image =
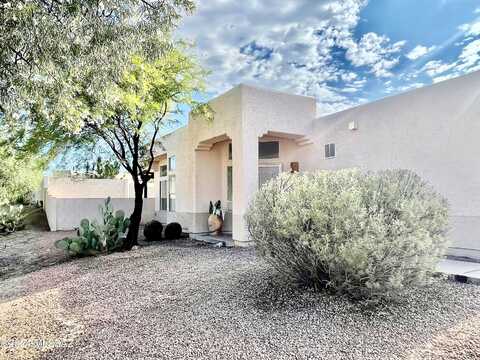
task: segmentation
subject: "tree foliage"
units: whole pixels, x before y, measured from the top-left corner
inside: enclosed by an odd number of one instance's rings
[[[27,154],[55,155],[60,151],[72,146],[76,148],[103,142],[132,177],[135,187],[135,209],[131,217],[128,242],[131,246],[136,240],[141,214],[143,189],[152,176],[154,148],[161,128],[184,105],[209,118],[211,114],[209,108],[195,100],[195,93],[202,90],[205,73],[187,53],[185,44],[171,42],[171,33],[181,16],[194,10],[193,0],[19,0],[1,3],[0,8],[0,113],[4,114],[3,126],[8,128],[9,137],[5,141]]]
[[[40,184],[43,164],[39,160],[32,156],[22,157],[21,160],[12,149],[4,145],[0,149],[0,207],[8,204],[27,203],[30,201],[32,193],[36,190]]]
[[[112,179],[116,177],[120,172],[120,163],[115,159],[103,159],[100,155],[95,162],[84,161],[76,166],[77,170],[76,174],[78,174],[82,177],[88,178],[103,179]]]
[[[212,114],[208,106],[197,100],[194,95],[204,90],[204,78],[206,73],[187,52],[186,44],[178,44],[164,50],[161,56],[155,60],[148,60],[140,55],[134,55],[124,67],[124,71],[118,81],[110,82],[99,92],[91,93],[89,81],[76,83],[76,96],[69,100],[69,105],[62,112],[57,111],[45,117],[36,112],[25,116],[24,122],[29,122],[28,131],[22,133],[22,148],[28,152],[55,148],[59,143],[93,143],[104,142],[124,169],[131,175],[135,186],[136,205],[131,224],[129,245],[135,244],[141,215],[143,189],[153,177],[152,169],[155,149],[161,128],[181,112],[183,107],[188,106],[196,113],[211,119]],[[63,135],[59,138],[50,135],[56,132]]]
[[[37,116],[48,116],[53,113],[68,111],[70,101],[76,98],[78,84],[89,83],[89,92],[94,93],[103,88],[104,85],[117,80],[121,77],[133,53],[140,53],[147,58],[152,59],[157,58],[167,44],[165,37],[175,25],[182,15],[194,10],[193,0],[7,0],[0,3],[0,111],[11,113],[26,109],[37,112]],[[52,137],[62,135],[56,132]],[[49,99],[43,102],[39,99]]]

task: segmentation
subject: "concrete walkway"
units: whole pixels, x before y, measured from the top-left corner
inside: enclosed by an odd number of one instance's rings
[[[445,259],[441,260],[438,266],[438,271],[445,274],[450,275],[457,275],[464,276],[476,280],[480,280],[480,263],[461,261],[457,260]]]

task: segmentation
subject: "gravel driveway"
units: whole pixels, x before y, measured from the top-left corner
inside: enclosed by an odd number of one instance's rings
[[[222,249],[200,246],[188,241],[146,247],[134,251],[68,262],[0,282],[0,342],[0,358],[71,359],[375,359],[451,359],[453,345],[455,357],[465,350],[465,356],[477,356],[479,329],[470,327],[468,319],[480,316],[480,287],[439,280],[428,288],[413,290],[406,294],[402,302],[368,313],[343,299],[282,285],[270,267],[255,257],[253,249]],[[440,339],[447,334],[453,344],[443,352],[438,349],[446,343]],[[28,341],[43,339],[42,346],[33,346]],[[456,331],[467,326],[467,331]],[[464,359],[478,357],[457,357]]]

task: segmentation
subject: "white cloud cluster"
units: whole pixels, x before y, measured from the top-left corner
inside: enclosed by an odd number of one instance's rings
[[[470,23],[461,25],[459,28],[460,31],[464,32],[466,36],[476,36],[480,35],[480,20]]]
[[[454,41],[427,47],[428,37],[420,44],[414,44],[406,51],[406,41],[393,42],[386,35],[373,32],[358,34],[361,12],[370,0],[198,0],[196,13],[184,21],[178,32],[179,37],[194,40],[202,63],[212,72],[209,81],[210,90],[216,95],[241,82],[251,83],[269,88],[317,97],[321,112],[328,113],[341,110],[366,101],[365,97],[371,90],[370,84],[376,84],[381,88],[374,96],[393,93],[419,87],[426,83],[442,81],[469,72],[480,69],[480,18],[468,24],[460,25]],[[457,58],[448,61],[444,58],[434,59],[433,54],[442,55],[447,47],[459,50]],[[401,63],[403,73],[398,72]],[[376,78],[382,81],[371,81]]]
[[[449,63],[439,60],[433,60],[426,63],[420,71],[420,72],[424,72],[432,78],[433,83],[443,81],[468,73],[475,71],[480,70],[480,39],[477,38],[480,36],[480,21],[478,20],[468,24],[464,24],[459,27],[463,39],[455,44],[457,46],[463,46],[455,61]]]
[[[370,32],[363,35],[359,42],[355,42],[352,38],[348,38],[342,45],[347,48],[346,57],[355,66],[370,66],[373,73],[378,77],[386,77],[391,76],[390,70],[398,63],[399,59],[397,58],[392,58],[391,55],[399,53],[406,42],[402,41],[390,44],[390,39],[385,36],[381,36],[372,32]]]
[[[414,48],[407,54],[406,55],[407,58],[413,61],[422,57],[433,51],[436,47],[435,46],[429,47],[430,48],[420,45],[419,45]]]
[[[433,60],[428,62],[427,62],[421,70],[422,72],[426,72],[430,77],[434,77],[445,72],[450,70],[455,67],[456,63],[447,64],[439,60]]]
[[[212,72],[210,83],[216,93],[223,91],[241,82],[247,82],[286,91],[316,96],[323,111],[328,112],[338,110],[355,104],[351,98],[364,84],[360,71],[346,70],[344,64],[346,57],[353,69],[362,68],[378,77],[391,76],[391,71],[398,63],[398,54],[406,42],[391,43],[387,37],[373,33],[367,33],[358,40],[354,35],[354,30],[359,22],[359,15],[368,0],[243,0],[199,0],[196,14],[186,19],[179,29],[179,37],[195,40],[201,60]],[[343,82],[344,91],[332,87],[331,82]]]

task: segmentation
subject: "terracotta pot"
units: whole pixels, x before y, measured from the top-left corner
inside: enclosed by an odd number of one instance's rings
[[[209,231],[213,233],[214,235],[218,235],[221,231],[223,224],[223,220],[220,216],[213,214],[211,214],[208,218],[208,225]]]

